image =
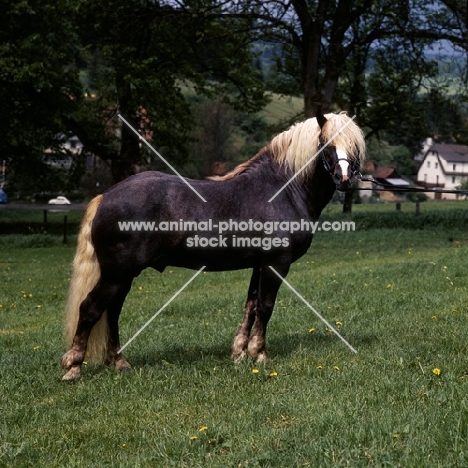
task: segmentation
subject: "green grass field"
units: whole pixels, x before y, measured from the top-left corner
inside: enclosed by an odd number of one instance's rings
[[[273,93],[270,96],[270,101],[260,113],[260,117],[261,115],[269,125],[275,125],[283,121],[288,121],[292,119],[297,119],[299,115],[304,114],[304,102],[303,98],[292,96],[284,96]]]
[[[293,265],[287,280],[359,351],[355,355],[283,284],[269,328],[266,342],[272,360],[260,367],[249,361],[234,366],[229,357],[231,340],[240,322],[249,279],[249,271],[201,274],[124,352],[134,371],[121,374],[103,366],[85,365],[81,382],[61,382],[60,358],[63,352],[62,319],[74,246],[61,246],[59,240],[42,243],[40,248],[22,248],[25,236],[3,236],[0,253],[0,467],[9,467],[267,467],[468,467],[468,231],[459,222],[453,228],[428,226],[423,229],[403,229],[395,218],[395,228],[358,230],[346,233],[318,232],[307,255]],[[161,274],[148,270],[135,280],[120,321],[123,344],[193,275],[192,271],[172,268]],[[323,218],[334,216],[332,206]]]

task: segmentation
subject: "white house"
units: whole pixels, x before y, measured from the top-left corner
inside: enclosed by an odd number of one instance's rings
[[[462,145],[433,143],[426,151],[418,171],[416,184],[428,188],[432,188],[437,187],[447,189],[457,189],[461,183],[468,180],[468,146]],[[437,193],[429,193],[426,194],[431,198],[440,199],[457,199],[457,194]]]

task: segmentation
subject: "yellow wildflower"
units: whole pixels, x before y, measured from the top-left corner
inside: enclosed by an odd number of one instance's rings
[[[309,331],[309,333],[313,333],[315,330],[315,328],[310,328]]]
[[[260,371],[258,369],[252,369],[252,373],[256,374]]]
[[[201,426],[199,430],[199,432],[203,432],[207,430],[209,428],[206,426]]]
[[[273,377],[277,376],[277,372],[273,371],[269,373],[269,377]]]
[[[432,369],[432,373],[437,376],[439,376],[441,373],[441,369],[437,368],[433,368],[435,369]]]

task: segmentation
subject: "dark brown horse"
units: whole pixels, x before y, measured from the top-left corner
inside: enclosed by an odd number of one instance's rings
[[[156,172],[146,172],[130,177],[91,201],[86,212],[79,235],[67,308],[66,329],[71,348],[62,358],[62,366],[68,370],[63,380],[79,379],[86,351],[93,359],[124,369],[131,367],[120,352],[118,321],[125,298],[131,287],[132,280],[145,268],[151,267],[161,272],[168,266],[178,266],[198,270],[203,266],[208,272],[249,268],[253,269],[242,323],[232,343],[232,357],[236,360],[249,356],[260,362],[266,359],[265,336],[281,280],[269,267],[273,267],[284,279],[291,264],[307,252],[312,240],[312,232],[307,223],[316,221],[336,190],[346,190],[357,174],[365,153],[365,144],[361,130],[345,113],[320,115],[295,125],[277,136],[253,158],[223,177],[205,181],[189,180],[190,185],[205,199],[206,203],[179,177]]]

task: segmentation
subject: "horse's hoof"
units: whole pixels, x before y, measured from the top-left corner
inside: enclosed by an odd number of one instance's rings
[[[62,378],[63,381],[70,381],[77,380],[81,378],[81,367],[76,365],[70,368],[70,369]]]
[[[237,364],[246,359],[248,356],[247,352],[244,350],[239,353],[236,354],[232,353],[231,357],[235,364]]]
[[[131,366],[125,358],[121,357],[117,359],[115,363],[115,369],[118,371],[124,372],[132,370]]]
[[[267,354],[266,351],[261,351],[256,357],[255,361],[257,364],[261,364],[266,362],[270,359],[269,358]]]

